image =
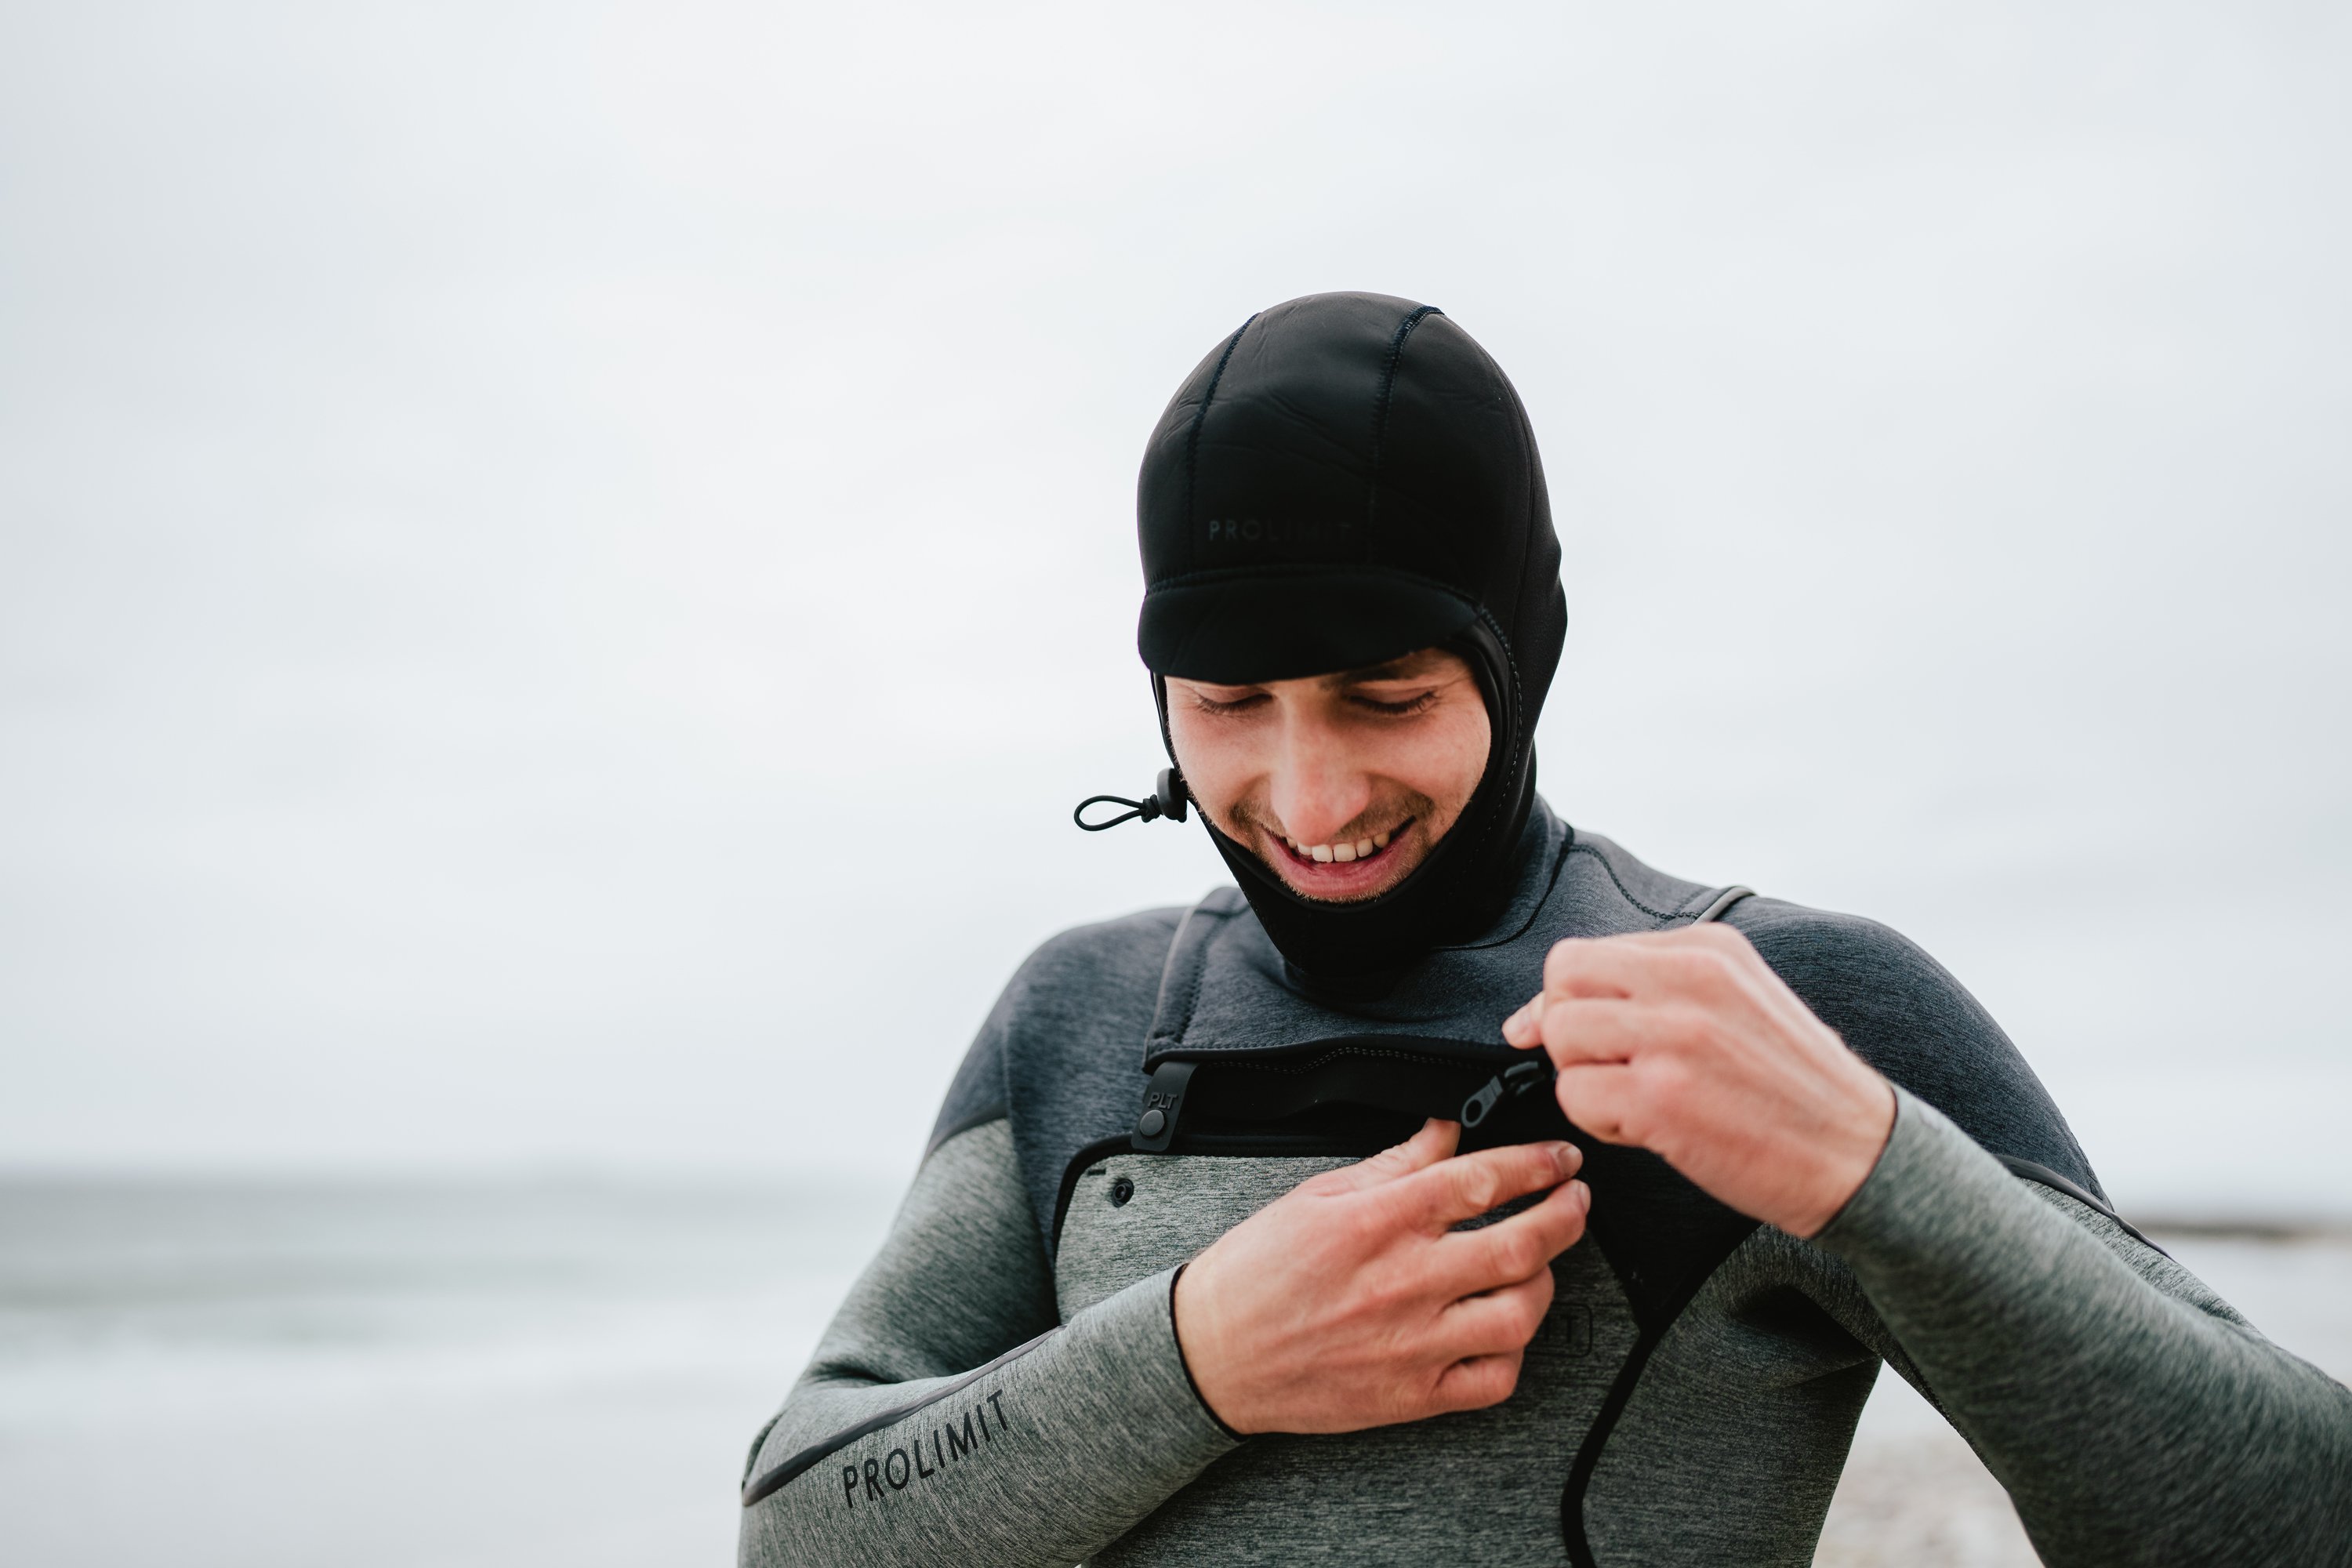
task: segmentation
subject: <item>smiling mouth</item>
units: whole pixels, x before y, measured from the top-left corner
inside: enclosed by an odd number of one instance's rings
[[[1308,845],[1286,837],[1278,839],[1287,849],[1292,859],[1301,865],[1347,864],[1374,859],[1386,851],[1393,840],[1410,826],[1413,819],[1408,818],[1394,828],[1353,840]]]

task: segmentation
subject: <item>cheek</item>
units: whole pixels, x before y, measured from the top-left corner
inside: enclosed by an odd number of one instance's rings
[[[1192,800],[1213,819],[1223,822],[1247,774],[1246,757],[1238,756],[1232,736],[1213,732],[1213,728],[1196,711],[1171,701],[1169,716],[1169,731],[1176,760]]]
[[[1414,787],[1444,808],[1450,817],[1465,806],[1485,773],[1491,742],[1490,725],[1483,704],[1468,705],[1430,728],[1417,762]]]

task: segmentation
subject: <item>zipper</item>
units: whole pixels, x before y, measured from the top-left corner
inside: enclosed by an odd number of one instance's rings
[[[1135,1152],[1166,1153],[1186,1125],[1187,1108],[1222,1121],[1279,1122],[1318,1106],[1354,1104],[1372,1110],[1458,1121],[1465,1130],[1476,1130],[1503,1107],[1552,1083],[1557,1074],[1541,1056],[1446,1041],[1449,1050],[1417,1048],[1412,1041],[1366,1037],[1265,1054],[1162,1059],[1155,1065],[1144,1090],[1130,1137]],[[1475,1075],[1506,1054],[1512,1058],[1482,1079]]]
[[[1457,1119],[1466,1130],[1479,1127],[1507,1096],[1516,1100],[1556,1078],[1556,1072],[1549,1068],[1548,1061],[1528,1060],[1512,1065],[1476,1089],[1464,1102]]]

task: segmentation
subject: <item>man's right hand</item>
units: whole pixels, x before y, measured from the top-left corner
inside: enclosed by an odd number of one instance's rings
[[[1346,1432],[1496,1404],[1514,1391],[1524,1351],[1553,1300],[1550,1261],[1582,1237],[1590,1189],[1570,1178],[1582,1163],[1580,1151],[1565,1142],[1507,1146],[1453,1158],[1460,1132],[1455,1122],[1433,1121],[1410,1141],[1360,1163],[1313,1177],[1223,1236],[1184,1268],[1173,1298],[1178,1340],[1196,1384],[1211,1409],[1234,1432]],[[1453,1226],[1546,1187],[1555,1189],[1522,1213],[1477,1229],[1455,1232]]]

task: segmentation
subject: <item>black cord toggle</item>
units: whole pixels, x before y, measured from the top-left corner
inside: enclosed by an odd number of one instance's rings
[[[1073,820],[1079,828],[1092,832],[1102,831],[1130,820],[1150,821],[1163,817],[1179,823],[1188,819],[1188,794],[1180,772],[1172,767],[1160,771],[1155,794],[1139,801],[1108,795],[1097,795],[1082,801],[1074,810]],[[1088,806],[1105,803],[1130,807],[1125,813],[1101,821],[1088,822],[1083,815]]]

